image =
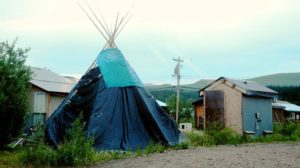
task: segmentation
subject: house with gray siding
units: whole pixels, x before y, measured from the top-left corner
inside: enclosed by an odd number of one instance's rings
[[[220,78],[211,83],[211,84],[200,90],[200,96],[203,97],[204,128],[208,126],[213,123],[218,123],[223,127],[227,127],[231,128],[240,134],[247,134],[260,135],[270,133],[272,133],[272,102],[273,98],[277,96],[277,92],[266,87],[262,85],[252,81],[246,81],[238,80],[222,77]]]

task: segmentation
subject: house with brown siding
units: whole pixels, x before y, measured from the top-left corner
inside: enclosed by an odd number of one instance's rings
[[[245,81],[237,80],[221,77],[209,85],[204,88],[200,90],[200,97],[203,97],[203,104],[201,107],[201,102],[195,106],[197,112],[198,110],[200,115],[203,115],[203,125],[204,129],[208,126],[213,123],[218,123],[223,127],[227,127],[231,128],[237,132],[241,134],[249,134],[260,135],[264,133],[268,133],[272,132],[272,100],[278,93],[264,86],[252,81]],[[200,108],[199,110],[196,108]],[[201,114],[201,110],[203,113]],[[196,120],[197,125],[197,117]]]
[[[300,122],[300,106],[291,103],[286,101],[278,100],[276,100],[272,102],[273,120],[274,122],[281,123],[286,121],[289,120]]]
[[[32,121],[31,125],[34,125],[43,121],[51,115],[61,103],[65,97],[75,85],[76,83],[75,79],[70,79],[53,72],[45,68],[41,68],[31,67],[32,74],[32,78],[30,82],[31,87],[29,95],[30,99],[30,111],[32,114]]]

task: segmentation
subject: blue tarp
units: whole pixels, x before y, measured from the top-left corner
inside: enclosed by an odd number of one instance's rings
[[[95,148],[99,150],[132,150],[141,149],[147,146],[151,141],[167,145],[174,145],[178,144],[179,132],[176,124],[148,93],[143,87],[139,87],[140,81],[128,63],[120,63],[121,60],[126,61],[122,55],[122,59],[117,58],[117,64],[107,63],[116,67],[114,68],[103,65],[90,70],[87,74],[82,77],[74,89],[47,121],[46,128],[46,137],[49,144],[55,147],[63,140],[64,136],[74,120],[76,119],[82,110],[84,119],[87,123],[87,134],[95,139]],[[124,76],[128,77],[134,81],[123,82],[113,79],[111,84],[130,84],[130,86],[118,87],[108,87],[105,76],[109,75],[109,78],[118,78],[119,76],[109,72],[104,75],[102,69],[110,70],[115,69],[116,71],[125,69],[117,66],[124,66],[128,69]],[[106,58],[106,62],[111,62],[109,55],[104,54]],[[118,52],[116,49],[109,51]],[[113,55],[111,59],[116,59]],[[103,59],[98,58],[98,61]],[[100,53],[100,57],[103,55]],[[104,51],[103,53],[108,53]]]

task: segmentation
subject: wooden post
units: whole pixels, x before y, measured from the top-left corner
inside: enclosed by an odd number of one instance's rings
[[[181,57],[176,58],[178,59],[172,59],[177,62],[177,64],[175,70],[175,74],[173,75],[176,75],[177,79],[176,95],[176,122],[178,125],[179,113],[179,107],[180,91],[180,76],[181,78],[180,73],[180,63],[184,61],[179,58]]]

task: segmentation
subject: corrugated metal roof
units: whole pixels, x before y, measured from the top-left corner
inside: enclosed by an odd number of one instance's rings
[[[277,107],[279,106],[283,107],[284,110],[290,112],[295,112],[299,113],[298,112],[300,113],[300,106],[290,103],[286,101],[276,101],[278,102],[273,102],[272,105],[273,107]]]
[[[270,89],[265,86],[253,81],[245,81],[232,79],[228,78],[223,78],[228,81],[229,81],[234,84],[248,91],[255,91],[269,93],[277,94],[277,92],[271,89]]]
[[[51,92],[67,93],[71,91],[71,90],[75,85],[77,83],[72,80],[66,78],[49,70],[44,68],[41,68],[31,67],[31,69],[33,73],[32,78],[30,81],[31,84],[35,85],[40,88],[46,91]]]
[[[200,95],[203,90],[206,90],[218,82],[222,81],[226,81],[234,86],[235,85],[244,90],[243,93],[249,96],[254,96],[271,97],[275,97],[277,94],[277,92],[273,90],[268,88],[265,86],[253,81],[248,81],[232,79],[224,77],[221,77],[219,78],[204,88],[200,90]]]
[[[167,107],[167,104],[159,100],[156,100],[156,102],[157,102],[159,106],[163,107]]]

